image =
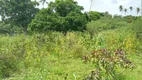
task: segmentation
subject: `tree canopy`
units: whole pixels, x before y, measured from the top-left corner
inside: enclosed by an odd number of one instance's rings
[[[35,17],[29,25],[29,30],[36,31],[42,31],[40,30],[44,31],[48,30],[63,31],[67,31],[71,30],[78,31],[78,30],[83,31],[85,28],[87,22],[86,17],[86,16],[83,12],[82,14],[83,7],[78,5],[76,1],[72,0],[55,0],[55,2],[51,2],[48,4],[48,8],[42,9]]]
[[[96,20],[100,19],[100,15],[101,16],[99,12],[91,11],[90,10],[89,15],[90,19],[95,21]]]
[[[27,26],[31,21],[34,17],[36,13],[37,13],[39,9],[35,7],[37,6],[35,5],[38,5],[38,2],[29,0],[0,0],[0,16],[2,16],[2,21],[11,22],[9,23],[15,24],[24,28],[25,31],[27,28]]]

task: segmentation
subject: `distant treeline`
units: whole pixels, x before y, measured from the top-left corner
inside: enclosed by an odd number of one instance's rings
[[[42,10],[36,7],[40,4],[39,3],[45,4],[46,2],[46,0],[38,2],[29,0],[1,0],[0,3],[0,16],[2,17],[2,21],[0,23],[0,33],[6,33],[11,34],[25,32],[23,33],[34,32],[42,32],[50,30],[63,32],[72,31],[84,31],[88,28],[87,27],[88,22],[100,20],[100,19],[109,20],[113,19],[128,22],[126,23],[131,23],[136,20],[139,19],[140,19],[140,17],[132,16],[131,15],[123,17],[120,15],[115,15],[113,16],[107,12],[102,13],[94,11],[87,12],[83,12],[84,9],[83,6],[78,5],[78,4],[76,1],[72,0],[55,0],[55,2],[46,3],[48,4],[48,7],[46,8],[43,6]],[[121,5],[120,8],[120,12],[123,12],[124,9],[127,12]],[[137,13],[139,13],[141,9],[137,9]],[[133,8],[131,6],[130,8],[131,12]]]

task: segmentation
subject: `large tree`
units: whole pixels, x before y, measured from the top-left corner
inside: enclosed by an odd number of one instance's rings
[[[37,13],[39,9],[35,7],[38,5],[38,2],[29,0],[0,0],[0,16],[2,16],[2,21],[5,21],[9,23],[15,24],[23,28],[25,32],[27,30],[27,26],[31,21],[34,17],[36,13]]]
[[[51,30],[62,31],[66,31],[64,32],[71,30],[81,30],[81,31],[85,29],[85,26],[87,22],[86,17],[84,13],[82,13],[83,7],[78,5],[77,2],[76,2],[72,0],[55,0],[55,2],[51,2],[48,4],[48,8],[42,9],[36,16],[29,25],[29,30],[36,31],[42,31]]]

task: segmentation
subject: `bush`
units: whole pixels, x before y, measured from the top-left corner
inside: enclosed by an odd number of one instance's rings
[[[21,70],[21,67],[20,66],[22,62],[24,55],[23,56],[24,52],[24,47],[22,47],[24,44],[19,43],[19,40],[23,41],[20,39],[22,39],[21,37],[17,38],[10,36],[7,35],[7,37],[3,37],[6,35],[2,36],[0,36],[1,37],[0,42],[0,66],[1,64],[0,68],[0,72],[2,76],[0,77],[6,78],[11,76],[15,73]]]
[[[18,65],[20,61],[19,61],[18,57],[17,57],[13,55],[0,55],[0,66],[1,64],[0,69],[0,74],[1,72],[0,76],[1,75],[0,77],[4,78],[8,78],[9,77],[14,73],[19,70],[19,69]]]
[[[88,17],[92,20],[90,21],[94,21],[100,19],[100,13],[99,12],[91,11],[90,11],[88,15],[90,16]]]
[[[116,29],[121,27],[125,27],[127,24],[127,22],[123,21],[121,21],[118,19],[119,20],[115,19],[111,19],[101,18],[101,19],[94,21],[88,23],[86,29],[88,32],[92,34],[100,32],[105,30]]]
[[[131,23],[140,18],[138,17],[137,17],[129,15],[130,16],[127,16],[123,17],[124,21],[128,22],[126,23]]]
[[[11,24],[6,24],[8,23],[1,22],[0,25],[0,34],[7,34],[11,35],[19,33],[22,33],[23,31],[23,29],[22,28]]]
[[[138,35],[138,33],[142,33],[142,20],[140,19],[135,21],[130,25],[130,29],[131,27],[133,31],[134,30]]]
[[[95,71],[90,72],[92,73],[84,80],[117,80],[118,73],[119,74],[123,72],[121,72],[119,73],[117,70],[118,67],[121,67],[126,69],[127,68],[133,68],[134,66],[130,60],[128,59],[127,58],[125,53],[122,49],[118,49],[113,51],[110,51],[106,49],[101,49],[103,50],[96,50],[92,52],[91,53],[88,57],[88,61],[89,60],[95,64]]]

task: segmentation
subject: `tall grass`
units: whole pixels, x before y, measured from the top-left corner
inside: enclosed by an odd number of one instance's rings
[[[93,37],[87,32],[68,32],[65,36],[63,33],[57,32],[37,33],[30,35],[25,35],[23,34],[11,36],[7,35],[8,36],[2,35],[0,37],[0,73],[0,77],[3,78],[7,78],[12,76],[19,75],[18,78],[24,80],[30,80],[32,79],[37,80],[41,79],[46,80],[55,80],[55,76],[59,80],[63,80],[63,78],[67,77],[72,80],[74,79],[75,80],[77,76],[79,80],[85,78],[86,74],[83,72],[79,73],[77,70],[82,71],[78,68],[86,69],[84,70],[89,73],[90,69],[93,69],[94,67],[92,63],[87,64],[87,65],[81,62],[81,58],[85,55],[88,55],[92,51],[100,49],[104,49],[104,48],[109,50],[120,49],[120,48],[124,50],[128,54],[135,53],[139,44],[136,38],[135,34],[128,32],[116,30],[111,30],[107,31],[101,32],[97,35],[93,35]],[[70,63],[75,64],[68,67],[67,67]],[[56,65],[57,66],[62,68],[57,69]],[[72,72],[76,72],[76,70],[78,74]],[[89,69],[87,71],[87,68],[91,68]],[[66,74],[64,74],[64,70],[65,71]],[[75,68],[77,69],[72,69]]]

